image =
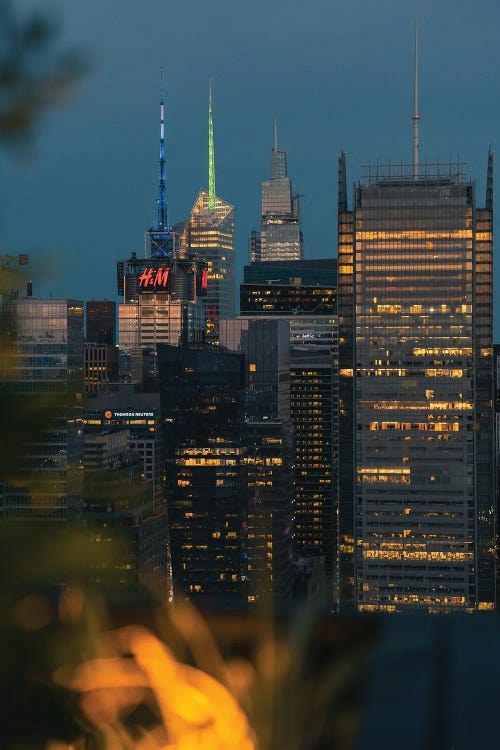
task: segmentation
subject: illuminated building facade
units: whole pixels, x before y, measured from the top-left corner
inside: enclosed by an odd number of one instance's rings
[[[337,260],[328,258],[287,261],[274,261],[253,263],[244,267],[244,281],[240,288],[240,307],[241,315],[267,314],[272,315],[291,315],[315,313],[319,315],[336,314]]]
[[[210,91],[208,113],[208,190],[200,189],[190,215],[189,221],[184,226],[182,234],[182,247],[186,248],[185,252],[195,253],[206,262],[208,273],[208,284],[206,288],[205,306],[206,320],[206,342],[211,345],[218,345],[218,323],[221,317],[233,317],[235,304],[235,259],[234,236],[234,207],[216,195],[214,133],[212,111],[212,87],[210,82]]]
[[[165,430],[166,462],[173,573],[176,599],[185,597],[201,608],[225,610],[238,610],[246,606],[245,559],[247,494],[245,452],[240,440],[244,387],[244,372],[241,355],[210,349],[200,350],[162,345],[158,349],[158,357],[162,414]]]
[[[296,283],[288,285],[268,284],[241,284],[240,289],[240,307],[241,315],[272,314],[316,313],[318,315],[331,315],[336,313],[336,288],[331,286],[306,286]]]
[[[293,540],[294,512],[293,430],[290,421],[281,419],[252,417],[245,420],[243,427],[243,441],[247,452],[245,459],[249,492],[247,519],[247,568],[248,604],[251,609],[259,602],[271,605],[276,611],[284,613],[289,612],[293,603],[294,567],[294,544]]]
[[[200,345],[205,341],[205,302],[208,286],[208,265],[194,254],[177,258],[165,258],[131,259],[124,264],[122,277],[119,281],[119,290],[127,301],[119,304],[119,345],[122,361],[128,365],[127,369],[121,364],[123,377],[133,378],[134,369],[131,365],[131,358],[148,349],[154,354],[159,343],[175,345],[185,344]],[[142,378],[142,366],[137,370]]]
[[[324,581],[323,592],[330,602],[336,594],[334,587],[337,577],[337,530],[338,418],[338,334],[336,317],[312,317],[301,316],[291,320],[290,397],[290,415],[295,431],[296,458],[295,463],[295,544],[298,557],[310,559],[321,558],[324,566]]]
[[[250,237],[249,247],[250,263],[276,261],[294,261],[303,259],[303,242],[298,195],[293,195],[291,181],[288,175],[286,152],[278,148],[277,135],[275,128],[275,140],[271,158],[271,178],[262,183],[262,193],[261,230],[259,236],[254,229]]]
[[[106,344],[85,343],[84,348],[84,371],[85,393],[92,393],[97,392],[104,382],[117,382],[119,378],[118,349],[114,346],[110,346]]]
[[[207,295],[208,283],[208,266],[196,253],[192,253],[187,246],[188,225],[185,221],[171,227],[168,221],[166,179],[165,126],[164,92],[162,80],[160,102],[160,130],[159,173],[156,224],[146,232],[144,258],[138,258],[135,251],[128,260],[117,262],[117,277],[118,293],[123,301],[119,306],[119,322],[120,374],[124,380],[139,382],[143,377],[144,351],[152,353],[152,377],[156,378],[156,347],[160,342],[174,345],[203,343],[205,332],[205,306],[198,299]]]
[[[204,301],[206,317],[206,342],[213,344],[218,344],[218,322],[220,318],[226,318],[234,315],[235,297],[235,260],[234,237],[234,207],[214,195],[212,207],[209,193],[201,188],[191,212],[187,233],[187,244],[190,251],[196,253],[206,262],[208,270],[208,282]]]
[[[339,286],[341,411],[340,562],[342,605],[353,601],[358,610],[402,611],[418,608],[433,612],[495,608],[495,588],[492,381],[492,157],[489,153],[486,209],[476,207],[474,184],[461,173],[460,165],[426,167],[426,175],[402,168],[369,168],[365,181],[356,187],[354,211],[347,210],[344,155],[340,158],[339,215]]]
[[[10,486],[5,486],[1,498],[3,518],[7,520],[40,520],[60,523],[82,520],[82,477],[83,443],[81,425],[81,412],[84,387],[83,376],[83,302],[70,299],[46,299],[27,297],[5,301],[1,312],[12,325],[11,336],[3,355],[0,376],[0,389],[3,419],[9,420],[7,414],[12,413],[11,440],[18,443],[17,472]],[[23,429],[22,434],[15,433],[19,426]]]
[[[248,319],[248,326],[241,337],[241,351],[245,354],[248,388],[245,400],[245,420],[242,426],[242,440],[247,452],[246,459],[248,488],[247,539],[248,563],[247,573],[248,589],[248,603],[251,608],[263,600],[277,611],[286,612],[292,607],[294,574],[294,435],[290,417],[290,365],[289,324],[287,320],[276,318]]]
[[[322,593],[330,599],[336,595],[338,540],[338,497],[337,493],[338,471],[338,332],[336,315],[308,315],[302,312],[295,314],[289,309],[288,314],[262,313],[256,316],[242,315],[232,320],[221,321],[221,344],[229,350],[246,352],[249,386],[255,389],[262,386],[266,372],[274,371],[275,383],[286,387],[287,411],[295,432],[295,470],[294,493],[295,550],[298,557],[315,560],[315,575],[320,566],[323,570]],[[262,327],[272,325],[284,326],[287,376],[283,371],[283,358],[270,359],[278,344],[272,344]],[[267,353],[260,359],[249,351],[252,343],[256,350],[260,347]],[[269,395],[263,401],[270,403]],[[272,383],[272,378],[267,376],[268,383]],[[336,298],[332,295],[332,306]]]

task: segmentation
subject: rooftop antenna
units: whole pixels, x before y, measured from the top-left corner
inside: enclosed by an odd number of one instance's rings
[[[414,114],[412,115],[413,125],[413,178],[414,180],[418,179],[419,159],[419,124],[420,116],[418,113],[418,0],[416,0],[415,17],[415,36],[414,59]]]
[[[276,151],[280,150],[278,148],[278,140],[277,123],[277,119],[275,116],[274,125],[274,150]]]
[[[215,188],[215,171],[214,148],[213,122],[212,117],[212,80],[210,77],[209,92],[208,128],[208,139],[209,161],[209,187],[208,194],[209,192],[208,201],[209,209],[211,210],[215,209],[215,199],[216,195]]]
[[[165,119],[164,115],[165,111],[164,100],[164,83],[163,66],[161,67],[160,90],[160,140],[159,163],[159,192],[157,202],[157,230],[165,232],[168,232],[168,222],[166,198],[166,172],[165,149]]]

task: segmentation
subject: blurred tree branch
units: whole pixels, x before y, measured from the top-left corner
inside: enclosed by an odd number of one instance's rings
[[[22,18],[15,10],[13,0],[0,0],[0,141],[7,145],[13,145],[32,135],[39,119],[45,110],[61,102],[84,72],[87,66],[81,52],[77,50],[59,50],[57,41],[58,33],[57,23],[44,12],[37,10]]]

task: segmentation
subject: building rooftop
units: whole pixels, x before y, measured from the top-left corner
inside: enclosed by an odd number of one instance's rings
[[[362,166],[362,179],[360,185],[366,187],[391,184],[400,186],[405,185],[448,185],[463,184],[470,181],[466,168],[467,164],[458,160],[452,161],[451,158],[448,162],[422,163],[419,168],[419,173],[416,179],[413,175],[413,164],[390,162],[381,165],[378,161]]]

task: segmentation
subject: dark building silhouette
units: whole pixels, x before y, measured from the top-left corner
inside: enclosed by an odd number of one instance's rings
[[[293,604],[294,578],[294,511],[293,430],[289,420],[256,416],[247,418],[242,427],[246,456],[247,478],[249,491],[247,520],[247,569],[248,603],[251,609],[259,602],[283,613],[289,612]]]
[[[85,313],[86,315],[86,342],[94,344],[107,345],[114,348],[116,341],[116,302],[105,300],[91,300],[86,303]]]
[[[495,456],[494,460],[495,470],[495,496],[496,502],[495,515],[497,520],[496,529],[496,540],[497,550],[500,549],[500,534],[498,521],[500,510],[500,344],[495,344],[493,349],[494,351],[493,363],[494,367],[494,414]],[[500,575],[499,565],[500,561],[497,553],[497,573],[496,577],[497,595],[497,602],[499,601]]]
[[[299,285],[308,286],[322,286],[336,288],[337,278],[337,258],[332,258],[289,260],[262,262],[256,262],[244,266],[244,284],[253,284],[290,285],[293,281],[300,280]]]
[[[96,529],[96,533],[103,533],[101,527],[106,526],[112,535],[125,539],[130,559],[124,560],[123,586],[118,586],[116,594],[122,591],[124,596],[137,595],[139,585],[149,576],[155,576],[158,591],[163,592],[164,602],[172,599],[172,580],[165,478],[164,446],[159,393],[135,393],[130,383],[104,384],[99,393],[86,398],[83,422],[85,441],[85,516],[87,525]],[[90,505],[90,496],[95,498],[96,510]],[[99,490],[99,475],[102,479],[102,490]]]
[[[158,362],[162,415],[165,431],[166,461],[173,575],[177,598],[185,597],[201,608],[228,610],[239,610],[246,607],[246,533],[247,493],[245,451],[240,437],[245,379],[242,356],[213,349],[200,350],[163,345],[158,345]]]
[[[245,401],[245,419],[242,425],[242,441],[245,447],[249,489],[247,522],[248,580],[248,602],[251,607],[262,600],[282,613],[292,608],[294,571],[294,439],[293,426],[290,420],[290,366],[289,321],[277,318],[224,321],[220,331],[228,344],[228,325],[231,339],[237,345],[235,333],[239,331],[239,349],[244,354],[248,385]]]
[[[131,449],[130,431],[111,426],[107,429],[90,431],[85,435],[84,472],[84,509],[85,531],[93,544],[101,545],[114,540],[116,546],[108,564],[92,571],[92,579],[106,590],[107,595],[114,603],[137,604],[144,595],[144,585],[153,577],[157,593],[161,592],[165,604],[169,598],[167,547],[168,532],[166,508],[155,507],[152,481],[144,477],[143,457]]]

